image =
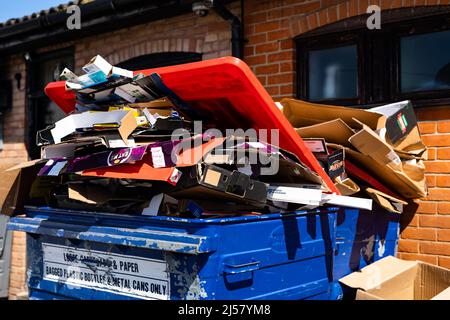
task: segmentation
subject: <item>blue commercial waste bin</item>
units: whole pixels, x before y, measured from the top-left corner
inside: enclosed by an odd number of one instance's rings
[[[337,214],[335,242],[336,246],[333,261],[333,280],[330,297],[331,300],[342,299],[345,293],[345,289],[339,284],[338,280],[343,277],[389,255],[395,256],[397,252],[400,222],[400,215],[396,213],[392,213],[387,211],[374,202],[372,211],[347,208],[340,208]]]
[[[241,299],[329,299],[333,273],[332,269],[337,208],[325,208],[309,211],[299,211],[287,214],[268,214],[257,216],[248,216],[196,219],[188,219],[166,216],[152,217],[76,211],[47,208],[27,208],[26,216],[11,218],[9,229],[27,232],[28,282],[30,299]]]

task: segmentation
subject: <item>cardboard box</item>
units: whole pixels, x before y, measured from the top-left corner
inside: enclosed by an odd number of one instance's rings
[[[450,270],[423,262],[419,261],[406,261],[389,256],[367,266],[360,270],[338,280],[346,286],[356,290],[356,300],[431,300],[437,299],[444,300],[450,300]]]
[[[8,168],[4,166],[1,169],[2,182],[0,185],[0,214],[11,216],[15,214],[23,214],[24,207],[30,197],[29,196],[34,179],[29,177],[35,177],[43,164],[42,160],[34,160],[13,167]]]

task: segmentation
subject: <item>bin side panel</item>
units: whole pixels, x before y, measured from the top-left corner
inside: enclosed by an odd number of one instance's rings
[[[343,277],[389,255],[396,256],[398,243],[400,215],[388,212],[375,203],[372,211],[345,208],[341,208],[338,212],[337,217],[336,240],[336,250],[333,263],[333,277],[334,281],[332,298],[342,298],[342,289],[337,280]]]

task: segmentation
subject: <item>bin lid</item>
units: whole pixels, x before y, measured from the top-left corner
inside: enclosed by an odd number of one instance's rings
[[[278,129],[279,146],[293,153],[312,170],[321,176],[331,191],[340,194],[339,192],[314,156],[251,70],[243,60],[232,57],[226,57],[210,60],[166,67],[135,71],[147,75],[155,73],[160,75],[164,83],[168,87],[191,106],[202,119],[214,124],[217,129],[241,129],[246,130],[252,128],[256,130],[260,138],[264,135],[258,130],[266,129],[267,138],[269,143],[274,142],[269,129]],[[75,107],[75,93],[65,90],[65,81],[49,83],[45,89],[45,93],[65,112],[72,112]]]

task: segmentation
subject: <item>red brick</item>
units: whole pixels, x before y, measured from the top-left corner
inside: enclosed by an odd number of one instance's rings
[[[416,0],[403,0],[403,7],[413,7],[414,5],[414,1]]]
[[[328,16],[329,22],[330,23],[336,22],[338,20],[337,13],[337,7],[331,7],[327,9]]]
[[[245,62],[246,61],[248,65],[253,66],[251,65],[256,65],[265,64],[267,61],[266,55],[257,55],[259,56],[254,56],[245,58]]]
[[[407,239],[428,240],[436,240],[437,238],[437,231],[436,229],[426,228],[414,228],[408,227],[403,230],[401,234],[402,238]]]
[[[320,7],[320,0],[315,2],[303,4],[299,4],[295,6],[284,8],[284,15],[291,15],[304,14],[312,12],[319,9]]]
[[[419,224],[419,215],[415,215],[408,223],[408,226],[413,227],[417,227]]]
[[[328,24],[329,24],[328,14],[327,12],[329,11],[325,10],[320,10],[318,14],[319,14],[319,18],[321,26]]]
[[[344,3],[340,3],[338,6],[338,19],[344,19],[349,17],[348,12],[348,3],[346,2]]]
[[[429,263],[436,265],[438,264],[438,258],[437,256],[429,255],[418,254],[410,253],[401,253],[401,257],[399,256],[400,259],[408,260],[412,261],[416,261],[417,260]]]
[[[263,22],[267,21],[267,13],[265,12],[258,12],[260,13],[256,13],[245,16],[245,21],[247,24],[251,24]]]
[[[271,43],[267,43],[261,44],[256,46],[255,49],[256,54],[262,54],[277,51],[279,50],[279,43],[276,41]]]
[[[426,0],[415,0],[415,6],[424,6],[426,4]]]
[[[435,187],[436,185],[436,176],[430,175],[426,175],[426,182],[428,187]]]
[[[444,188],[433,188],[429,189],[429,194],[427,198],[428,199],[434,201],[446,201],[450,199],[450,189]]]
[[[441,230],[437,230],[437,237],[438,241],[450,241],[450,229],[445,229]]]
[[[419,122],[418,124],[419,132],[422,134],[428,134],[435,133],[436,131],[436,126],[437,128],[436,122]]]
[[[434,173],[450,173],[450,161],[424,161],[425,167],[425,172]]]
[[[402,252],[407,252],[418,253],[419,248],[419,244],[418,241],[412,240],[399,239],[398,246],[398,250]]]
[[[267,14],[267,19],[268,21],[272,20],[276,20],[281,18],[285,16],[283,14],[283,10],[281,7],[280,9],[272,10],[268,11]]]
[[[285,95],[293,95],[294,93],[294,89],[293,85],[283,85],[285,86],[280,86],[280,94]]]
[[[268,41],[278,40],[283,39],[289,38],[290,34],[288,29],[280,29],[282,30],[273,31],[268,33],[267,36]]]
[[[264,86],[267,84],[267,76],[263,75],[265,76],[257,75],[257,77],[260,83]]]
[[[449,214],[450,214],[450,202],[440,202],[438,203],[437,212],[439,214],[444,214],[442,215]]]
[[[268,55],[268,61],[269,63],[273,62],[290,61],[293,59],[293,52],[289,51],[284,51],[286,52],[283,52],[271,54]]]
[[[348,3],[349,16],[354,16],[358,15],[358,0],[353,0]]]
[[[443,133],[449,133],[450,131],[450,121],[439,121],[437,125],[437,128],[438,132]]]
[[[450,146],[450,134],[436,134],[432,135],[426,135],[422,136],[422,140],[426,146],[446,147]]]
[[[450,160],[450,148],[437,148],[437,159],[442,160]]]
[[[255,73],[259,75],[264,74],[271,74],[278,73],[279,71],[279,64],[272,64],[268,65],[265,65],[256,67]]]
[[[436,158],[437,149],[435,148],[428,148],[427,151],[427,157],[426,155],[427,160],[435,160]]]
[[[246,46],[244,49],[244,57],[253,56],[255,53],[255,47],[253,46]]]
[[[434,215],[421,215],[419,218],[419,226],[422,227],[430,227],[439,228],[443,229],[450,228],[450,216]]]
[[[446,175],[442,176],[436,176],[436,185],[439,187],[450,187],[450,175]]]
[[[417,204],[419,204],[417,211],[417,213],[426,214],[435,214],[437,211],[437,207],[438,203],[436,202],[421,201]]]
[[[423,242],[421,243],[420,244],[420,253],[431,254],[449,256],[450,254],[450,243],[436,242],[431,242],[433,243],[427,242]]]
[[[269,95],[274,96],[279,94],[279,86],[274,86],[270,87],[266,87],[266,89],[269,94]]]
[[[293,62],[282,62],[284,63],[280,63],[280,72],[288,72],[293,71],[294,67],[293,66]]]
[[[315,29],[315,28],[319,27],[317,15],[315,13],[307,16],[308,29],[311,30]]]
[[[449,269],[450,269],[450,257],[439,256],[438,258],[438,262],[439,266]]]
[[[261,33],[263,34],[251,35],[246,38],[248,39],[248,43],[246,43],[250,45],[254,44],[258,44],[263,43],[267,41],[267,34],[265,33]]]
[[[276,30],[280,28],[280,23],[277,21],[273,21],[271,22],[266,22],[255,25],[255,33],[267,32]]]
[[[290,39],[280,40],[280,46],[281,50],[289,50],[294,48],[294,40]]]
[[[293,74],[291,73],[287,73],[289,74],[284,74],[272,75],[268,77],[268,84],[284,84],[293,82]]]

